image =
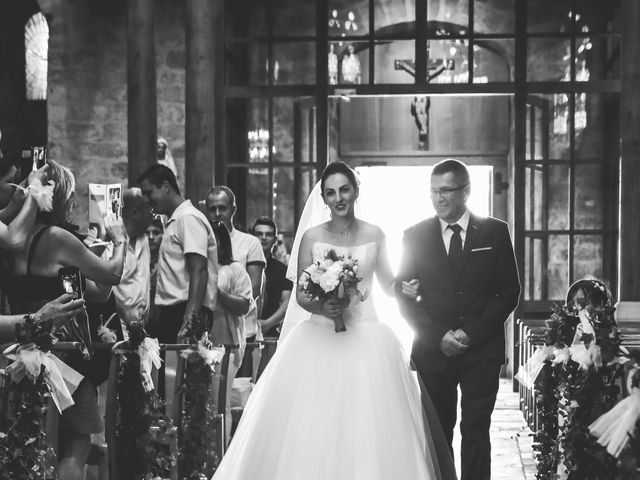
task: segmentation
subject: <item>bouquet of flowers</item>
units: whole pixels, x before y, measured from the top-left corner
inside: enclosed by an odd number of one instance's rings
[[[348,306],[353,298],[361,301],[365,299],[366,294],[358,289],[357,285],[363,279],[357,276],[358,270],[358,259],[348,255],[338,255],[334,249],[330,249],[325,252],[322,260],[318,260],[304,270],[300,279],[300,284],[305,294],[313,300],[323,300],[333,297],[338,298],[344,307]],[[334,319],[336,332],[345,332],[346,328],[342,314],[338,318]]]

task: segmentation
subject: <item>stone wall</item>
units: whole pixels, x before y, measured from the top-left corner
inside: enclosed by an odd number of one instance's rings
[[[48,119],[48,134],[51,157],[72,168],[77,180],[75,221],[83,230],[87,224],[87,202],[88,182],[127,182],[127,60],[126,39],[127,17],[126,1],[92,2],[80,0],[50,0],[47,6],[50,17]],[[156,2],[156,38],[158,121],[158,134],[167,138],[178,169],[180,180],[184,178],[184,5],[179,0],[164,0]]]

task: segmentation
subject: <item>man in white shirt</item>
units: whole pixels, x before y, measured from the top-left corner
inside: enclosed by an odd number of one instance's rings
[[[151,220],[150,208],[143,196],[140,188],[129,188],[123,192],[123,207],[122,211],[123,221],[129,238],[128,249],[125,261],[123,273],[119,285],[113,287],[117,311],[123,325],[123,333],[127,339],[126,325],[143,320],[148,316],[150,301],[150,268],[149,264],[150,256],[149,243],[145,231]]]
[[[160,312],[154,332],[161,343],[176,343],[193,316],[206,315],[210,321],[217,297],[217,275],[218,269],[215,239],[207,218],[187,200],[182,197],[173,172],[165,165],[153,165],[140,176],[138,180],[144,197],[148,200],[155,211],[168,217],[159,253],[157,282],[155,302]]]
[[[261,297],[263,276],[266,260],[259,240],[252,235],[237,230],[233,225],[233,218],[237,210],[236,200],[234,192],[226,186],[214,186],[207,194],[205,202],[206,206],[207,218],[212,222],[223,222],[230,233],[234,261],[238,261],[246,270],[251,280],[253,297],[253,301],[249,311],[245,316],[246,337],[248,342],[263,339],[258,324],[258,313],[261,307]],[[252,350],[247,348],[245,352],[245,358],[237,376],[251,377],[255,380],[261,353],[257,348]]]

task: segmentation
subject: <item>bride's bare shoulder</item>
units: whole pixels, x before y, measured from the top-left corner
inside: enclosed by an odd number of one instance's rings
[[[361,240],[365,242],[373,242],[378,243],[384,239],[385,235],[381,228],[378,225],[361,220]]]
[[[302,242],[309,243],[313,243],[317,241],[321,241],[325,240],[325,234],[326,230],[323,223],[319,225],[312,227],[305,231],[302,238]]]

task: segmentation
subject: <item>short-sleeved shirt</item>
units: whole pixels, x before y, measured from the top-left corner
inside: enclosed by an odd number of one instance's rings
[[[134,246],[129,242],[127,246],[127,250],[122,277],[119,284],[113,287],[113,291],[116,301],[116,308],[121,319],[128,323],[139,321],[148,313],[150,304],[150,253],[148,238],[144,234],[135,239]]]
[[[205,215],[194,207],[189,200],[185,200],[176,209],[165,225],[165,229],[159,251],[158,268],[155,304],[161,306],[168,306],[187,301],[189,289],[189,275],[185,255],[191,252],[207,258],[208,274],[207,286],[203,306],[213,311],[216,303],[218,270],[217,255],[217,249],[212,229]]]
[[[266,319],[270,317],[280,306],[281,296],[283,291],[293,291],[293,284],[286,276],[287,267],[283,263],[272,257],[269,257],[265,269],[265,285],[261,318]],[[262,333],[266,336],[278,336],[277,326],[273,326],[269,331]]]
[[[240,231],[234,228],[230,233],[233,254],[233,258],[246,269],[247,265],[255,264],[266,265],[266,261],[260,241],[254,236]],[[247,338],[258,334],[258,316],[256,303],[252,299],[252,303],[249,311],[245,316],[246,334]]]
[[[235,315],[222,306],[220,302],[217,303],[213,316],[214,320],[212,332],[212,340],[217,344],[238,344],[246,337],[245,332],[245,320],[244,315]],[[248,300],[252,300],[252,287],[249,275],[239,262],[233,262],[228,265],[219,265],[218,278],[218,289],[230,294],[239,296]]]

